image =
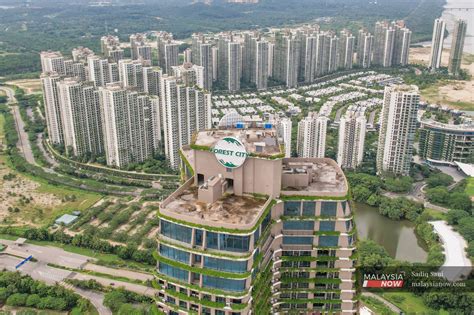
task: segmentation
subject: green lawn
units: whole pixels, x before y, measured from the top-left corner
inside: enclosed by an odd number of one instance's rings
[[[114,254],[100,253],[100,252],[85,248],[48,241],[40,241],[28,240],[27,243],[44,246],[53,246],[61,248],[68,252],[74,253],[95,258],[100,261],[104,262],[104,265],[111,265],[121,266],[132,269],[144,271],[149,271],[153,269],[153,267],[145,264],[140,263],[122,259]]]
[[[446,214],[437,210],[432,209],[428,208],[425,208],[424,213],[431,215],[429,216],[436,220],[446,220]]]
[[[49,184],[46,180],[32,176],[28,174],[20,174],[13,170],[10,162],[5,154],[0,152],[0,164],[4,167],[10,168],[9,173],[13,173],[20,177],[25,177],[39,184],[35,191],[37,193],[52,194],[62,201],[59,205],[51,207],[40,207],[33,203],[24,204],[20,206],[21,211],[10,215],[12,219],[20,219],[21,221],[32,222],[39,225],[49,225],[60,215],[76,210],[82,211],[90,207],[103,197],[100,194],[77,189],[70,188],[62,186],[57,186]],[[0,115],[0,143],[4,143],[4,127],[5,119],[3,115]]]
[[[467,181],[467,185],[465,191],[470,197],[474,196],[474,177],[469,177],[465,180]]]
[[[421,96],[431,103],[440,103],[449,105],[457,108],[463,110],[474,110],[474,104],[470,102],[456,101],[449,100],[447,95],[444,95],[439,92],[439,88],[444,85],[449,84],[450,81],[441,81],[429,87],[421,90],[420,91]]]
[[[443,310],[435,310],[426,306],[423,302],[422,298],[411,293],[407,292],[390,292],[381,294],[384,298],[400,308],[407,314],[419,314],[442,315],[449,315],[449,313]]]
[[[367,307],[378,315],[397,315],[396,313],[392,311],[380,301],[372,297],[362,296],[361,295],[361,300]]]

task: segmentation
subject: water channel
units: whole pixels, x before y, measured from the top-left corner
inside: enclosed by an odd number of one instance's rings
[[[425,262],[427,257],[426,247],[417,237],[415,231],[415,224],[407,220],[396,221],[379,214],[378,209],[362,203],[354,203],[355,207],[355,221],[357,228],[359,239],[371,239],[386,249],[390,256],[402,261],[417,262]]]

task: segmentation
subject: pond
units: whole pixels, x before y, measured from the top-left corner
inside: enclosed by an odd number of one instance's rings
[[[415,224],[407,220],[396,221],[379,214],[378,209],[362,203],[355,202],[355,221],[357,228],[358,235],[360,239],[370,239],[374,241],[385,248],[390,256],[398,260],[413,262],[426,262],[427,256],[426,246],[417,238],[415,231]]]

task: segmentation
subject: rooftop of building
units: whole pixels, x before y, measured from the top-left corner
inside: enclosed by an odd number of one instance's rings
[[[469,123],[456,125],[454,124],[449,124],[438,122],[430,119],[428,120],[421,120],[422,127],[426,127],[442,129],[449,131],[449,130],[458,131],[469,132],[473,132],[474,130],[474,124]]]
[[[309,195],[342,197],[347,195],[348,187],[346,179],[341,169],[334,160],[327,158],[288,158],[283,159],[282,170],[282,195]]]
[[[273,127],[269,127],[271,124],[262,124],[267,126],[268,128],[263,127],[237,128],[230,127],[232,128],[221,127],[218,129],[198,132],[193,143],[196,146],[208,147],[210,148],[214,146],[217,142],[225,137],[233,137],[239,139],[245,147],[247,153],[257,155],[263,157],[270,157],[276,155],[281,154],[282,150],[278,141],[277,131]]]
[[[251,195],[238,196],[230,193],[227,193],[217,200],[211,203],[202,202],[198,198],[198,187],[189,182],[188,185],[184,185],[162,203],[160,207],[160,212],[165,215],[170,215],[174,218],[188,222],[220,227],[229,227],[240,228],[244,226],[249,225],[258,220],[258,215],[263,211],[263,207],[268,200],[264,198],[258,198]]]

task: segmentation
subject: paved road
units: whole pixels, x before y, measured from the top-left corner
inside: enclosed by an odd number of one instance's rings
[[[34,279],[39,280],[45,282],[50,285],[54,285],[54,284],[63,280],[68,277],[71,273],[71,271],[50,267],[46,263],[42,262],[32,262],[30,261],[21,266],[18,270],[29,275]],[[17,271],[15,268],[16,265],[24,259],[3,254],[0,257],[0,266],[2,269],[4,268],[10,271]]]
[[[8,99],[8,103],[16,103],[17,101],[14,95],[15,95],[15,93],[13,89],[9,87],[5,86],[0,86],[0,90],[3,90],[6,94]]]
[[[441,269],[443,272],[445,278],[452,281],[457,280],[464,276],[468,275],[472,269],[472,264],[470,260],[466,255],[465,249],[469,246],[463,237],[444,221],[433,221],[428,223],[433,225],[434,229],[439,236],[443,244],[445,257],[445,261]]]
[[[45,263],[60,265],[68,268],[81,269],[90,260],[96,260],[90,257],[73,253],[67,252],[60,248],[49,246],[42,246],[30,244],[25,244],[21,246],[14,245],[14,241],[0,240],[0,243],[8,245],[5,253],[16,256],[25,258],[32,254],[36,259]]]
[[[94,291],[86,290],[76,287],[66,282],[62,281],[62,282],[58,283],[68,289],[75,291],[76,293],[80,295],[84,298],[89,300],[94,306],[96,308],[100,315],[112,315],[112,313],[103,303],[104,299],[104,295],[103,293]]]
[[[153,288],[142,285],[121,281],[104,278],[87,274],[75,273],[69,278],[80,280],[88,280],[93,279],[105,286],[110,286],[118,288],[121,287],[125,288],[127,290],[143,295],[154,297],[160,291]]]
[[[376,294],[369,292],[362,292],[362,295],[374,298],[378,300],[383,303],[384,303],[384,305],[391,309],[394,312],[398,314],[399,314],[403,311],[402,310],[393,304],[382,297]]]
[[[152,274],[148,274],[129,270],[119,270],[120,276],[125,277],[131,279],[142,281],[151,280],[155,278]],[[83,269],[97,272],[105,274],[113,274],[117,275],[117,269],[107,267],[93,264],[91,263],[87,263],[83,268]]]
[[[19,107],[16,99],[14,90],[8,87],[4,86],[0,86],[0,90],[4,90],[9,100],[8,103],[11,107],[15,122],[15,126],[17,130],[18,136],[18,140],[17,147],[23,155],[28,163],[36,165],[36,162],[33,155],[27,132],[23,129],[25,128],[25,124],[21,117]]]
[[[101,315],[110,315],[113,313],[103,304],[104,294],[97,292],[84,290],[76,287],[64,282],[65,279],[73,277],[74,273],[70,271],[49,266],[45,263],[40,261],[38,262],[27,262],[17,270],[15,267],[22,259],[4,254],[0,254],[0,265],[1,269],[5,269],[11,271],[18,271],[30,275],[33,279],[44,282],[50,285],[59,284],[71,290],[90,301]]]

